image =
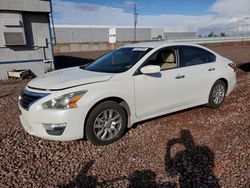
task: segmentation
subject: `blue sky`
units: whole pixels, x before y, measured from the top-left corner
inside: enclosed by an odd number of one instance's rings
[[[137,3],[139,13],[143,15],[150,15],[169,14],[176,14],[197,15],[201,15],[206,14],[209,12],[216,0],[136,0],[138,1],[133,1]],[[131,8],[128,6],[126,6],[126,3],[131,2],[132,4],[132,1],[115,0],[67,0],[69,1],[77,3],[83,3],[95,4],[113,7],[121,8],[125,10],[125,12],[131,12]]]
[[[197,28],[202,31],[210,31],[219,30],[217,31],[235,30],[236,25],[250,25],[250,0],[133,0],[57,0],[53,0],[53,5],[55,21],[56,24],[85,25],[133,26],[133,15],[132,4],[137,3],[139,15],[138,20],[138,26],[172,27],[176,28],[180,27],[191,28]]]

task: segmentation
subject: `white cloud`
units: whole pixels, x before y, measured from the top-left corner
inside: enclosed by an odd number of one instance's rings
[[[222,30],[224,29],[229,30],[237,24],[241,23],[244,24],[250,24],[250,5],[249,0],[217,0],[211,8],[209,13],[199,16],[183,15],[179,14],[145,15],[140,15],[139,13],[138,24],[140,26],[162,26],[185,27],[191,28],[198,27],[203,32],[207,32],[211,30]],[[53,0],[53,6],[56,17],[55,18],[55,24],[73,24],[96,25],[118,25],[133,26],[133,15],[131,9],[131,13],[127,13],[121,8],[117,8],[101,5],[86,3],[79,3],[57,0]],[[125,6],[130,6],[135,2],[129,0],[124,2]]]
[[[231,17],[242,16],[250,15],[250,1],[248,0],[217,0],[217,2],[213,5],[211,10],[221,16]]]
[[[126,1],[124,3],[125,6],[130,8],[134,6],[135,2],[130,0]]]
[[[248,0],[217,0],[215,4],[212,6],[211,11],[212,14],[215,14],[215,23],[211,23],[208,28],[213,29],[215,32],[216,30],[223,31],[228,31],[232,33],[230,34],[242,34],[245,32],[249,32],[250,30],[249,25],[250,27],[250,1]]]
[[[83,3],[77,3],[58,0],[54,0],[56,1],[53,1],[53,7],[55,15],[55,23],[58,24],[76,24],[97,25],[128,25],[130,24],[129,19],[132,20],[132,15],[125,13],[122,9],[105,6],[93,4]]]
[[[56,15],[55,22],[58,24],[75,24],[98,25],[133,25],[133,13],[126,13],[122,8],[116,8],[100,5],[84,3],[78,3],[56,0],[53,3],[54,11]],[[164,14],[162,15],[151,16],[147,15],[139,15],[138,25],[143,26],[186,26],[200,24],[204,23],[204,21],[210,21],[212,17],[211,15],[198,16],[180,15],[167,15]],[[131,1],[127,1],[127,2],[134,3]]]

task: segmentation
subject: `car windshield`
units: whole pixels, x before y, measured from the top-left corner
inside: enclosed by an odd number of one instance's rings
[[[98,59],[92,63],[84,67],[80,67],[85,69],[85,70],[98,72],[113,73],[119,73],[127,71],[129,69],[139,61],[143,56],[149,52],[152,48],[142,48],[134,47],[136,48],[128,47],[126,48],[121,48],[117,50],[108,53]]]

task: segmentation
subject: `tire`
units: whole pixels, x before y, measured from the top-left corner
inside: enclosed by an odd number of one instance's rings
[[[124,133],[125,129],[127,125],[127,116],[125,110],[117,103],[113,101],[106,101],[102,103],[101,103],[94,108],[90,113],[87,119],[85,128],[87,140],[88,139],[92,144],[97,145],[107,145],[112,143],[118,140]]]
[[[227,90],[225,82],[221,81],[223,80],[220,80],[216,81],[212,87],[210,92],[209,97],[208,107],[213,108],[217,108],[223,103],[226,93]]]

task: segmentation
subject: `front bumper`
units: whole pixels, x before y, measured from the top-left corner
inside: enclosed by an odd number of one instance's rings
[[[23,127],[29,134],[42,138],[52,140],[64,141],[80,139],[83,138],[84,132],[84,123],[87,112],[85,113],[83,109],[75,108],[77,109],[63,110],[45,110],[41,109],[36,110],[36,107],[32,108],[28,111],[24,109],[19,105],[21,111],[20,120]],[[58,129],[52,130],[47,130],[50,128],[46,128],[46,125],[65,125],[64,130],[60,129],[58,135]]]

